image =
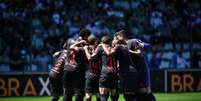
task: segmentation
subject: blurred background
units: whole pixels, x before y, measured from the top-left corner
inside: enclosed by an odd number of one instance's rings
[[[153,45],[152,49],[146,50],[145,55],[150,67],[152,70],[165,69],[188,69],[201,68],[201,8],[199,0],[73,0],[73,2],[70,0],[4,0],[0,2],[0,72],[6,73],[13,72],[47,72],[51,67],[53,61],[52,54],[61,49],[64,42],[68,37],[76,37],[79,33],[80,29],[84,28],[88,29],[97,36],[108,35],[112,36],[115,32],[124,27],[129,32],[129,36],[137,37]]]

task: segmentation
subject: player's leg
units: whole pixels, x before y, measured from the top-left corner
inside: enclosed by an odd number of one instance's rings
[[[111,82],[112,78],[112,75],[110,74],[103,74],[105,73],[101,74],[99,81],[99,89],[100,97],[101,101],[108,101],[110,89],[113,85],[112,84],[112,80]]]
[[[68,89],[64,88],[63,101],[72,101],[73,91],[70,89]]]
[[[92,96],[93,94],[92,83],[93,83],[91,78],[89,77],[86,78],[85,87],[85,95],[86,101],[91,101]]]
[[[96,101],[101,101],[100,96],[100,94],[98,93],[96,93]]]
[[[125,75],[122,75],[120,81],[121,79],[121,83],[122,85],[121,84],[123,91],[124,99],[127,101],[135,101],[136,99],[136,90],[138,85],[137,84],[138,80],[138,76],[137,72],[130,72]]]
[[[51,101],[58,101],[59,97],[59,94],[57,93],[57,89],[55,85],[57,85],[54,83],[56,83],[55,79],[51,77],[49,77],[50,82],[51,94]]]
[[[80,71],[76,71],[73,75],[73,81],[74,79],[73,83],[75,95],[75,101],[83,101],[84,100],[85,90],[84,92],[85,84],[85,71],[79,70]]]
[[[109,93],[109,89],[107,88],[100,87],[99,90],[100,96],[100,100],[103,101],[108,101]]]
[[[75,95],[74,93],[75,97],[75,101],[83,101],[84,97],[84,89],[76,88],[74,89]]]
[[[118,101],[119,95],[118,91],[115,89],[111,89],[110,92],[111,92],[111,96],[109,97],[111,97],[111,101]]]
[[[90,93],[86,93],[85,95],[86,99],[86,101],[91,101],[92,95],[94,94]]]
[[[131,92],[124,92],[123,96],[124,96],[125,101],[136,101],[136,97],[135,93]]]
[[[135,101],[136,99],[136,94],[134,84],[132,87],[131,84],[132,86],[132,81],[126,81],[128,82],[124,82],[123,91],[124,99],[127,101]]]
[[[50,72],[49,75],[50,84],[51,92],[51,97],[52,95],[51,101],[58,101],[59,100],[59,96],[61,95],[63,90],[62,85],[62,76],[63,74],[62,73],[55,75],[54,76],[54,72]]]
[[[63,101],[72,101],[73,92],[72,87],[73,83],[72,85],[72,72],[66,71],[64,71],[63,76],[63,90],[64,88],[63,95]]]
[[[145,65],[146,66],[142,66],[141,69],[141,73],[138,75],[140,75],[139,82],[139,86],[138,95],[137,93],[139,101],[154,101],[156,100],[154,96],[151,91],[151,81],[150,72],[149,68]]]
[[[91,81],[92,81],[91,84],[92,89],[91,92],[96,94],[96,101],[100,101],[99,87],[99,77],[100,79],[99,75],[97,75],[93,77]]]
[[[115,74],[114,74],[111,79],[112,79],[110,83],[111,83],[112,86],[110,90],[111,94],[110,98],[111,98],[112,101],[118,101],[119,96],[118,89],[118,81],[119,79],[117,75]]]
[[[154,95],[152,93],[150,87],[143,87],[145,88],[140,88],[140,90],[138,92],[137,97],[138,101],[156,101],[156,99]]]
[[[96,101],[102,101],[100,99],[99,86],[99,77],[98,77],[93,81],[95,81],[93,86],[94,88],[94,90],[96,94]]]

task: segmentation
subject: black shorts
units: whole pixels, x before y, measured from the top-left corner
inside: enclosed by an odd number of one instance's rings
[[[50,87],[51,95],[54,96],[59,96],[63,94],[63,88],[62,81],[62,77],[58,78],[54,78],[50,76],[49,78],[50,82]]]
[[[128,73],[125,75],[121,75],[120,78],[121,87],[123,91],[124,92],[135,92],[137,90],[138,86],[138,75],[135,73]]]
[[[66,89],[73,89],[73,76],[74,72],[72,71],[67,71],[65,70],[63,74],[63,87]]]
[[[100,79],[99,75],[92,75],[94,74],[91,75],[86,77],[85,88],[85,92],[88,93],[98,93],[99,91],[99,77]]]
[[[73,87],[77,89],[84,90],[85,86],[85,71],[75,71],[73,75],[73,81],[74,79],[73,83]]]
[[[148,71],[141,71],[138,75],[138,87],[141,88],[147,87],[150,86],[151,79],[150,78],[150,72]]]
[[[99,81],[99,87],[113,89],[117,89],[118,87],[118,78],[117,74],[113,73],[110,73],[106,74],[101,74]]]

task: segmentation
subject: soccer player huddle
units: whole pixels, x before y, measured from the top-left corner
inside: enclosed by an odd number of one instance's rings
[[[83,101],[85,95],[86,101],[91,101],[93,93],[96,95],[96,101],[108,101],[109,96],[112,101],[118,101],[119,95],[119,91],[121,90],[123,94],[125,101],[155,101],[155,98],[151,92],[150,83],[150,72],[146,62],[142,54],[142,48],[143,48],[149,45],[138,39],[128,39],[126,35],[125,30],[121,30],[115,33],[115,34],[112,40],[109,36],[102,36],[99,42],[99,38],[92,34],[91,34],[89,30],[84,29],[80,31],[79,38],[78,40],[68,39],[65,43],[63,47],[64,49],[54,54],[55,57],[58,57],[49,73],[50,83],[51,87],[52,97],[51,101],[58,101],[61,92],[63,92],[63,101],[72,101],[72,96],[75,96],[75,101]]]

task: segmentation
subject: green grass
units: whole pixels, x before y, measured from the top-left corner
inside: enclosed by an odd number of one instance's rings
[[[156,96],[157,101],[201,101],[201,92],[197,93],[157,93],[153,94]],[[46,97],[0,97],[0,101],[50,101],[50,97],[44,96]],[[119,101],[124,101],[122,94],[119,99]],[[95,98],[96,97],[93,97],[93,101],[96,101]],[[62,101],[62,98],[59,100]]]

